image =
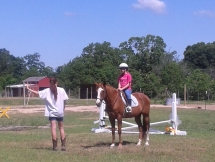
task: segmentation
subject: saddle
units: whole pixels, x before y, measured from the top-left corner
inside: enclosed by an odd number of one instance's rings
[[[134,97],[131,93],[131,107],[135,107],[138,106],[138,101],[135,96]],[[128,102],[127,98],[124,92],[122,91],[120,91],[120,95],[122,99],[124,104],[127,105],[129,104],[127,104]]]

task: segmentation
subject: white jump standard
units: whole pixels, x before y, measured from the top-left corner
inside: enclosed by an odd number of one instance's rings
[[[177,94],[173,93],[172,98],[172,112],[170,115],[170,119],[168,120],[151,123],[150,122],[150,127],[157,125],[166,124],[172,124],[172,128],[174,128],[174,132],[171,132],[170,135],[187,135],[187,132],[178,130],[178,126],[182,123],[177,114],[177,104],[176,95]],[[96,133],[111,133],[111,130],[107,128],[105,128],[105,120],[109,118],[105,114],[105,102],[103,101],[100,107],[100,111],[99,120],[93,122],[95,124],[99,123],[99,128],[93,128],[90,130]],[[128,125],[127,127],[122,127],[122,133],[130,133],[134,134],[135,133],[140,133],[132,130],[138,127],[137,125],[129,122],[123,121],[122,122],[122,123]],[[152,128],[150,128],[149,134],[166,134],[166,132],[164,131],[156,130]]]

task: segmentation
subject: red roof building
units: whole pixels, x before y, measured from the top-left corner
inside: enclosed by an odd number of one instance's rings
[[[37,90],[42,90],[49,87],[50,85],[49,78],[46,76],[42,76],[38,77],[30,77],[24,80],[23,79],[23,84],[15,85],[10,85],[5,87],[5,96],[8,97],[23,97],[25,93],[25,96],[28,96],[29,95],[27,90],[25,88],[25,92],[23,94],[23,89],[24,89],[23,85],[25,84],[29,84],[29,87],[34,90],[39,91]],[[31,93],[30,96],[32,97],[36,96],[35,95]]]

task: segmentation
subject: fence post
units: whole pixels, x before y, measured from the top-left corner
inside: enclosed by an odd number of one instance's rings
[[[205,111],[206,109],[206,104],[207,96],[207,92],[206,90],[205,99]]]
[[[186,106],[186,84],[184,84],[184,106]]]
[[[79,89],[79,93],[78,91],[79,95],[78,94],[79,98],[80,100],[80,87]]]
[[[88,89],[87,87],[86,94],[86,102],[88,105]]]

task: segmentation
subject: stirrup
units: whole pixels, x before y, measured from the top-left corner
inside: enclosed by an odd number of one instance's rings
[[[132,110],[131,106],[127,106],[126,108],[126,112],[130,113]]]

